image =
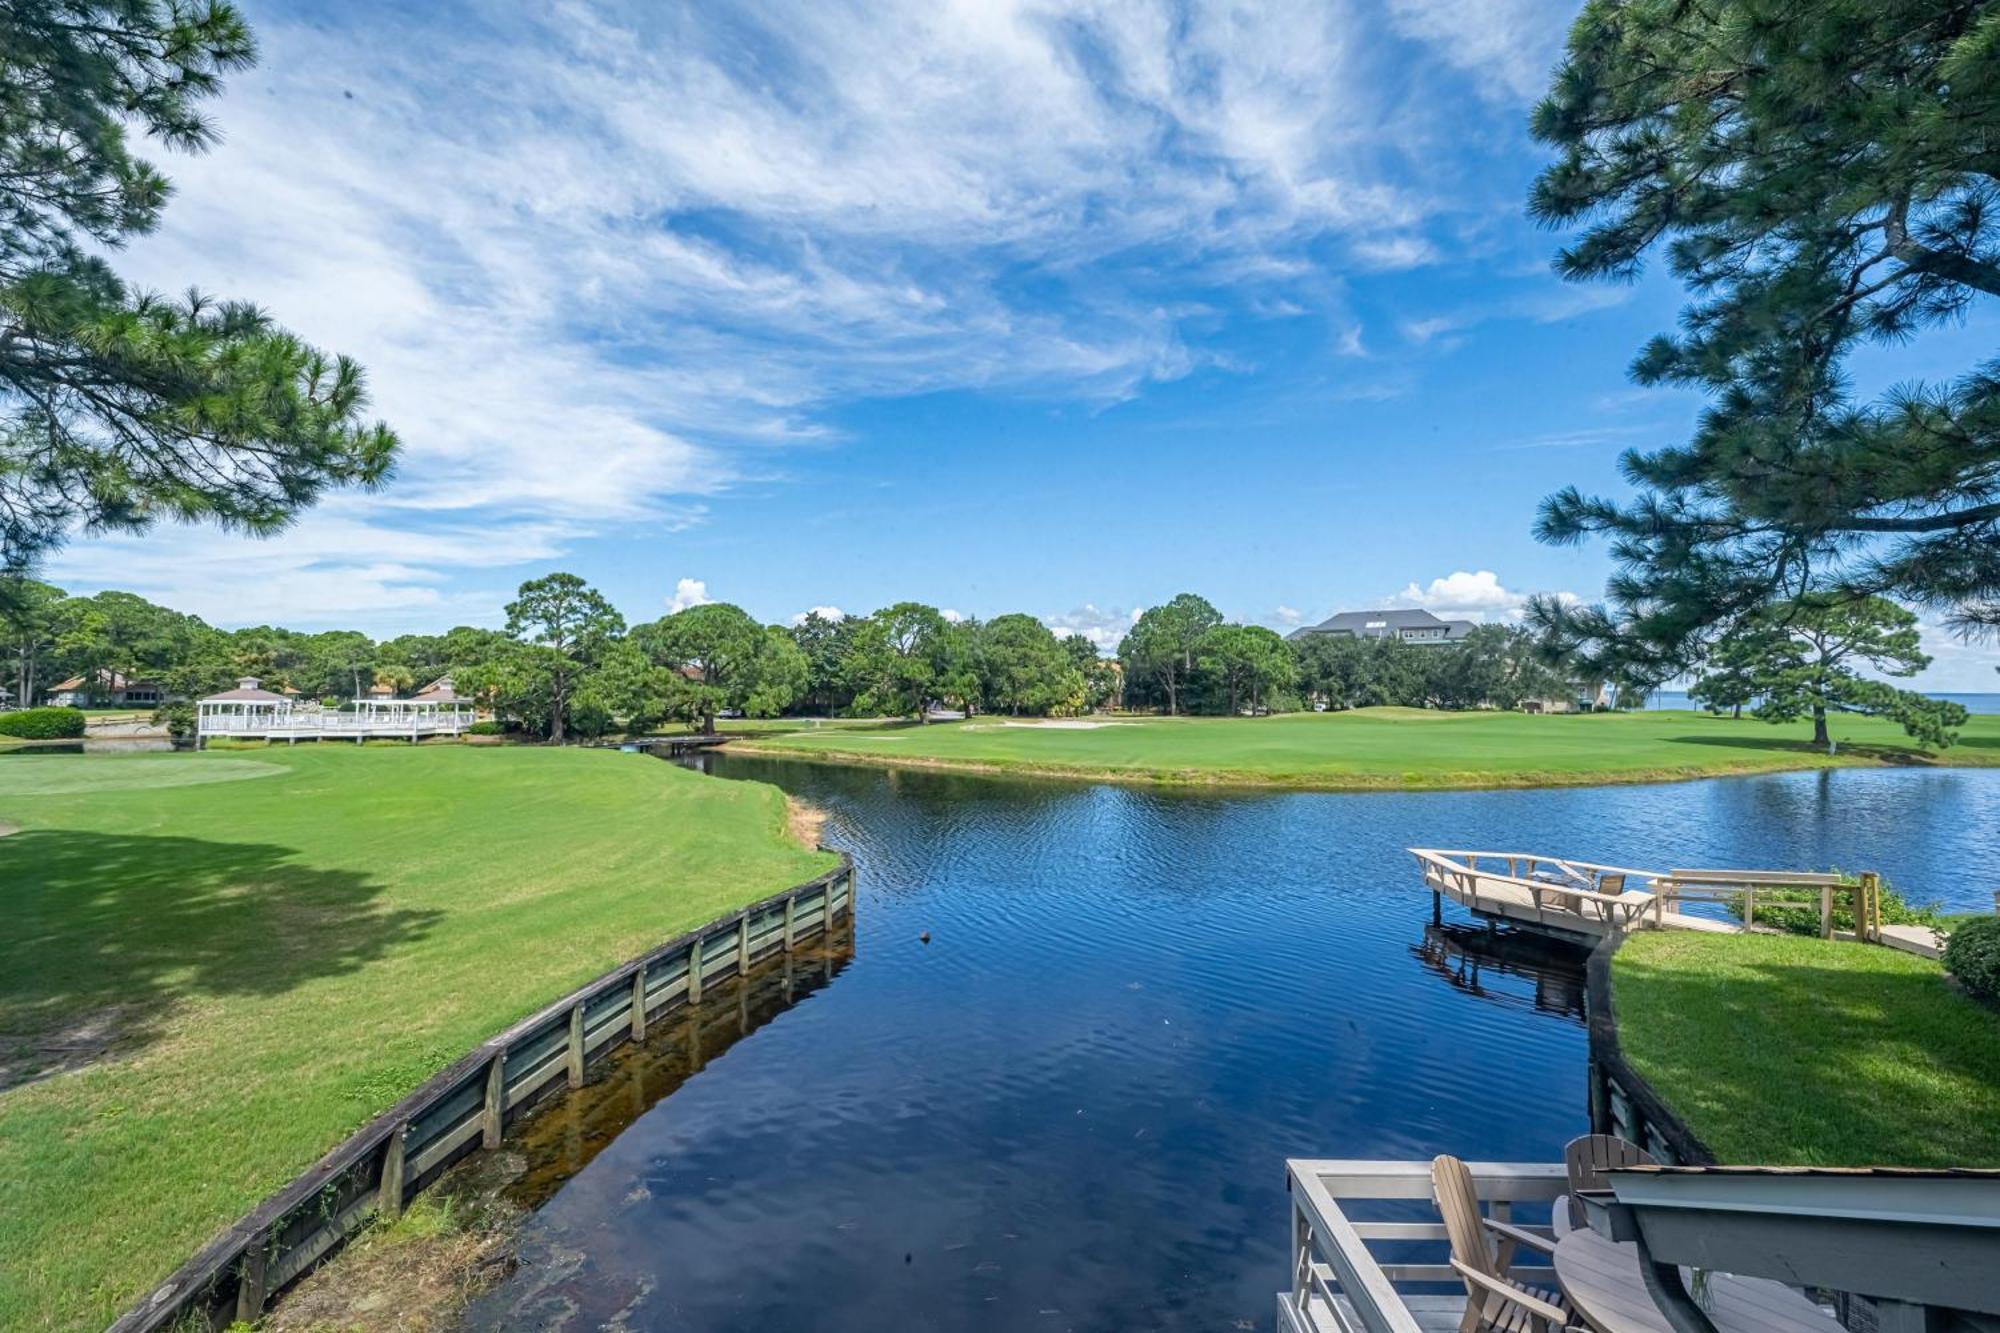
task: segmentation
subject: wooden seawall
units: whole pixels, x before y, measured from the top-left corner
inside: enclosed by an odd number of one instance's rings
[[[827,932],[843,914],[852,920],[855,871],[844,853],[841,866],[826,874],[716,919],[606,973],[485,1042],[358,1132],[230,1228],[110,1326],[110,1333],[152,1333],[193,1323],[213,1328],[259,1317],[270,1298],[330,1254],[377,1213],[393,1217],[451,1164],[481,1147],[497,1147],[522,1113],[542,1099],[582,1084],[588,1064],[621,1042],[644,1039],[648,1022],[681,1005],[700,1002],[705,985],[746,972],[759,959],[788,951],[801,940]]]

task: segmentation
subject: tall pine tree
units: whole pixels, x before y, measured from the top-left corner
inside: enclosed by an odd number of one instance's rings
[[[1763,604],[1828,590],[1855,599],[1885,593],[1944,610],[1971,629],[2000,627],[2000,360],[1966,367],[1942,384],[1905,384],[1873,400],[1855,396],[1844,368],[1863,344],[1911,342],[2000,295],[2000,131],[2000,4],[1936,0],[1591,0],[1572,29],[1566,58],[1533,121],[1534,133],[1561,153],[1533,189],[1531,212],[1547,224],[1585,228],[1558,263],[1570,279],[1629,279],[1656,253],[1691,293],[1679,331],[1654,338],[1632,368],[1637,382],[1699,387],[1710,403],[1688,442],[1623,458],[1638,497],[1626,502],[1564,490],[1545,501],[1536,531],[1554,544],[1607,536],[1619,566],[1604,610],[1537,607],[1541,622],[1606,665],[1613,657],[1654,678],[1686,666],[1707,636]]]
[[[254,41],[234,6],[215,0],[0,0],[0,572],[20,570],[74,529],[137,529],[163,517],[211,521],[257,534],[277,529],[330,486],[377,483],[388,475],[398,442],[386,425],[363,420],[366,396],[360,367],[307,346],[252,306],[191,295],[177,301],[128,288],[101,254],[156,226],[170,189],[164,177],[132,152],[128,129],[185,152],[200,150],[214,138],[199,104],[219,90],[221,76],[252,63]]]

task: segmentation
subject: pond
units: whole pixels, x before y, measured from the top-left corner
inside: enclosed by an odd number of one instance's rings
[[[1490,846],[1625,863],[1797,865],[1877,869],[1914,898],[1982,908],[1996,885],[1961,876],[2000,857],[2000,772],[1843,770],[1664,786],[1424,794],[1200,794],[877,771],[718,756],[717,774],[772,781],[829,811],[826,839],[857,858],[860,894],[852,951],[808,995],[766,1013],[656,1100],[621,1090],[617,1123],[564,1183],[538,1176],[518,1271],[475,1304],[470,1323],[481,1329],[1268,1329],[1274,1292],[1287,1284],[1286,1156],[1550,1159],[1587,1124],[1580,957],[1462,923],[1435,928],[1405,845]]]

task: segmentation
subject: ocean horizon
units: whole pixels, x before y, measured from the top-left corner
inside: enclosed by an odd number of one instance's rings
[[[2000,692],[1952,692],[1922,691],[1927,697],[1960,703],[1969,713],[1983,715],[2000,714]],[[1650,710],[1698,709],[1685,691],[1656,691],[1649,698],[1646,707]]]

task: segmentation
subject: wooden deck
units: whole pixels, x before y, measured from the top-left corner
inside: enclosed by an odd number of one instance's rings
[[[1412,848],[1426,885],[1437,900],[1448,899],[1489,920],[1510,922],[1550,936],[1589,946],[1608,935],[1652,928],[1738,933],[1743,928],[1736,922],[1690,915],[1680,911],[1682,897],[1654,890],[1666,877],[1656,872],[1520,853]]]
[[[1454,1333],[1465,1310],[1465,1296],[1451,1267],[1445,1229],[1432,1203],[1429,1162],[1296,1159],[1287,1163],[1293,1211],[1292,1289],[1277,1295],[1277,1327],[1281,1333]],[[1566,1188],[1564,1167],[1551,1163],[1469,1163],[1477,1196],[1488,1215],[1547,1235],[1550,1207]],[[1553,1270],[1529,1264],[1525,1255],[1515,1265],[1524,1272],[1545,1274],[1541,1285],[1554,1287]],[[1377,1245],[1393,1252],[1393,1258],[1376,1253]]]

